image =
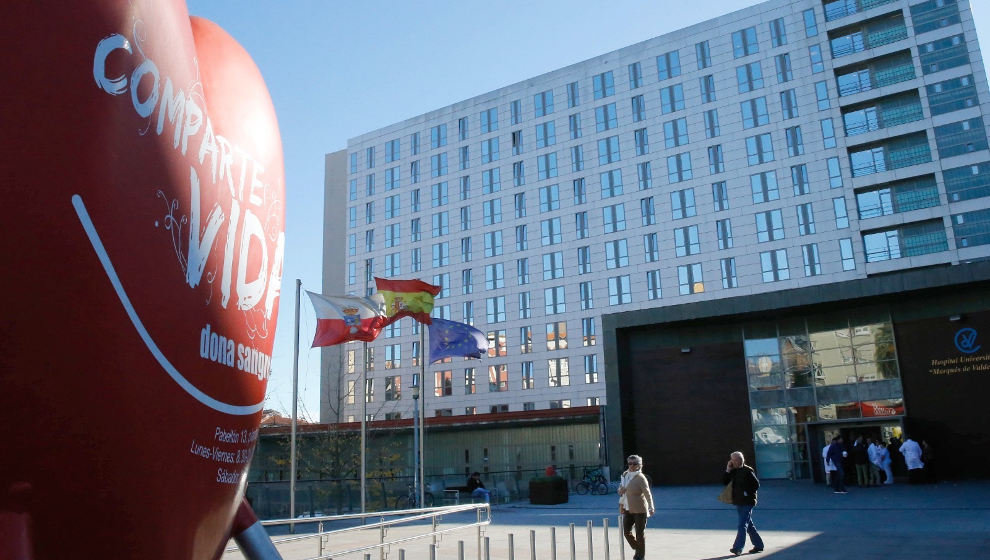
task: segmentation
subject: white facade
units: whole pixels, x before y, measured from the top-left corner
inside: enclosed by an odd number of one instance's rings
[[[365,292],[365,261],[372,261],[371,276],[425,280],[445,287],[434,315],[470,323],[504,344],[484,359],[427,365],[425,381],[427,416],[606,404],[601,329],[602,314],[673,305],[845,281],[878,273],[986,258],[990,163],[983,115],[990,107],[986,78],[968,2],[774,0],[588,60],[350,139],[346,151],[328,155],[324,289],[327,294]],[[375,363],[365,372],[375,390],[366,412],[378,419],[412,416],[410,389],[420,369],[413,356],[419,338],[410,319],[403,319],[400,333],[385,332],[371,344]],[[353,343],[323,353],[323,394],[339,386],[342,412],[325,397],[320,420],[347,420],[361,417],[361,344]],[[398,375],[402,399],[386,400],[386,387]],[[474,368],[475,393],[465,391],[465,374]],[[450,372],[450,395],[445,387],[437,372]],[[446,127],[441,146],[437,127]]]

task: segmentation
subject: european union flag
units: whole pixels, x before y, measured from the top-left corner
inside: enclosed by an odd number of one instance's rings
[[[488,346],[487,338],[483,332],[467,324],[435,318],[429,326],[430,350],[430,364],[448,357],[480,358],[487,352]]]

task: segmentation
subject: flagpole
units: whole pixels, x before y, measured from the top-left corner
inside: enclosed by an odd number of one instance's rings
[[[368,343],[363,341],[362,396],[361,431],[360,444],[361,448],[360,453],[360,466],[361,514],[366,513],[366,441],[367,419],[367,404],[368,400],[367,383],[368,353]],[[364,286],[364,297],[368,297],[368,268],[366,259],[365,263]]]
[[[426,388],[425,369],[427,350],[425,343],[425,335],[426,325],[420,324],[420,350],[421,354],[420,367],[421,402],[416,404],[420,407],[420,416],[421,420],[419,424],[419,448],[417,452],[420,458],[418,467],[420,484],[419,489],[419,503],[422,507],[424,504],[426,483],[425,478],[425,430],[426,416],[425,412]]]
[[[295,497],[297,465],[296,455],[297,441],[298,384],[299,339],[301,280],[297,278],[296,283],[295,316],[295,331],[293,368],[291,432],[290,439],[290,518],[295,519]],[[294,532],[294,526],[290,525],[290,532]]]

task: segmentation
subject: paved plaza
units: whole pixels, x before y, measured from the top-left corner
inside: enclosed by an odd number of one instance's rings
[[[807,481],[768,481],[763,484],[754,518],[767,546],[760,558],[800,559],[896,558],[900,560],[941,558],[946,559],[990,558],[990,482],[946,482],[935,485],[911,486],[904,484],[869,489],[850,488],[848,494],[836,495]],[[556,559],[570,560],[570,524],[575,524],[575,559],[632,559],[632,552],[627,545],[621,553],[615,496],[570,495],[568,503],[552,506],[537,506],[522,502],[496,505],[492,524],[483,530],[489,541],[490,559],[531,559],[530,531],[535,531],[537,559],[551,559],[551,527],[556,528]],[[654,487],[657,514],[647,522],[647,558],[668,559],[726,559],[734,536],[735,511],[716,501],[720,486]],[[458,559],[458,541],[464,541],[465,558],[477,559],[477,533],[472,528],[444,536],[439,545],[436,558]],[[377,534],[363,534],[330,541],[329,550],[342,550],[377,540]],[[312,541],[281,548],[285,559],[315,557],[316,544]],[[403,544],[406,559],[429,559],[429,538]],[[588,520],[593,521],[591,556],[588,551]],[[411,533],[412,529],[389,531],[388,538]],[[609,526],[607,557],[603,520],[607,517]],[[443,526],[451,526],[464,520],[444,517]],[[399,558],[398,546],[388,551],[389,559]],[[514,540],[514,556],[509,553],[509,534]],[[363,553],[338,557],[363,558]],[[229,553],[224,558],[239,558],[239,554]]]

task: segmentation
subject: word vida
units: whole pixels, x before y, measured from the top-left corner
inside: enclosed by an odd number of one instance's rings
[[[172,147],[185,157],[191,140],[199,141],[198,151],[194,149],[195,164],[201,167],[208,156],[210,161],[208,177],[216,188],[217,201],[221,192],[228,191],[230,199],[227,212],[216,201],[211,208],[201,210],[199,174],[194,166],[190,166],[190,205],[188,251],[186,259],[185,282],[195,289],[202,279],[207,260],[218,238],[223,235],[223,258],[220,305],[226,309],[230,303],[235,253],[237,257],[236,286],[236,309],[246,311],[263,302],[265,319],[271,319],[275,301],[279,295],[284,254],[284,228],[279,223],[275,232],[258,217],[271,214],[265,207],[268,187],[263,180],[264,167],[244,150],[221,135],[214,133],[213,123],[196,101],[195,97],[174,86],[170,77],[162,78],[155,62],[145,57],[139,48],[135,54],[130,41],[121,34],[113,34],[99,41],[94,53],[93,72],[97,85],[112,96],[120,97],[127,93],[134,111],[140,118],[154,120],[157,107],[156,135],[161,136],[167,124],[173,128]],[[108,58],[119,62],[118,55],[125,56],[126,64],[134,67],[129,75],[107,76]],[[275,243],[274,254],[270,255],[265,233],[270,233]],[[259,263],[254,278],[250,278],[249,262]],[[201,216],[205,216],[205,227],[201,227]],[[191,92],[197,88],[195,83],[190,86]],[[149,82],[151,87],[138,87]],[[221,228],[226,220],[225,233]]]
[[[259,381],[267,380],[270,376],[271,360],[270,356],[254,348],[237,343],[235,351],[235,343],[233,339],[219,334],[213,331],[211,325],[207,324],[201,331],[200,344],[199,348],[201,358],[209,360],[229,367],[233,367],[245,373],[256,375]]]

